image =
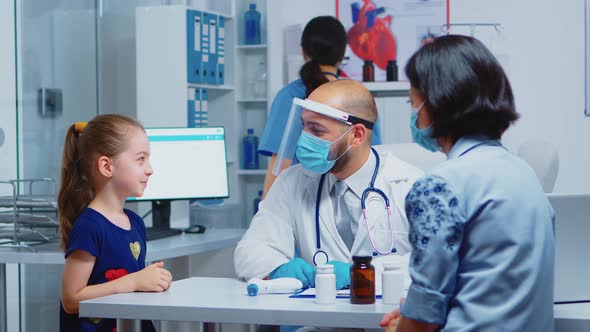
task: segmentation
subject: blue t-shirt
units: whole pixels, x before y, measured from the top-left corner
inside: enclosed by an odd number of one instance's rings
[[[290,83],[281,89],[277,94],[272,103],[270,112],[261,140],[259,147],[258,152],[266,156],[270,156],[278,153],[289,115],[291,109],[293,98],[305,99],[306,93],[306,88],[302,80],[298,79]],[[380,127],[380,119],[378,116],[373,130],[372,145],[376,145],[381,144]],[[296,125],[301,127],[300,130],[302,130],[302,125],[300,121],[296,121]],[[299,163],[293,155],[293,157],[293,164]]]
[[[104,216],[92,208],[85,208],[76,220],[68,239],[65,257],[76,250],[84,250],[96,258],[94,266],[88,281],[88,285],[95,285],[114,280],[125,275],[139,271],[145,267],[146,247],[146,232],[143,220],[136,214],[128,209],[124,210],[130,221],[131,227],[129,231],[115,225]],[[96,319],[78,318],[77,314],[67,314],[62,307],[60,311],[60,331],[107,331],[112,332],[117,322],[113,319]]]

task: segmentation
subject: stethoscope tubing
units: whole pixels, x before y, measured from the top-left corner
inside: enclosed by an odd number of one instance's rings
[[[380,157],[375,149],[371,148],[372,152],[376,159],[376,165],[368,188],[364,190],[361,196],[361,206],[366,227],[367,227],[368,236],[372,246],[375,251],[373,255],[385,255],[391,252],[396,252],[393,228],[393,224],[391,220],[391,211],[389,198],[387,196],[383,191],[374,186],[380,165]],[[391,251],[382,251],[377,248],[373,239],[370,233],[369,227],[366,214],[366,199],[371,192],[374,192],[383,198],[386,206],[388,220],[390,224],[391,236],[391,241],[390,245]],[[313,263],[317,266],[316,258],[318,254],[322,254],[328,261],[328,256],[326,252],[321,249],[319,212],[320,210],[321,192],[325,178],[325,174],[322,174],[319,182],[316,198],[315,218],[316,236],[316,252],[313,256]]]

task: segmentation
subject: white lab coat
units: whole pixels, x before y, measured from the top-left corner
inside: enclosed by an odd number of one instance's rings
[[[247,280],[254,277],[263,278],[279,266],[295,258],[296,253],[307,262],[313,265],[313,256],[316,251],[316,238],[315,213],[317,192],[320,176],[306,171],[298,164],[283,171],[274,183],[266,198],[260,203],[258,213],[254,216],[249,228],[237,246],[234,256],[235,267],[238,277]],[[424,174],[421,170],[399,159],[390,152],[378,151],[381,161],[374,187],[383,190],[390,200],[397,255],[404,255],[411,250],[408,238],[408,224],[404,205],[405,198],[413,183]],[[320,229],[321,249],[327,252],[329,259],[352,263],[352,256],[360,255],[364,256],[372,254],[373,250],[367,235],[367,228],[362,215],[359,220],[358,229],[350,251],[340,236],[336,227],[334,212],[328,186],[325,181],[322,190],[320,206]],[[379,249],[388,247],[391,237],[383,202],[375,199],[376,194],[372,193],[367,198],[367,216],[369,227]],[[388,255],[375,258],[373,262],[378,272],[384,260],[399,260],[401,256]],[[367,187],[371,178],[366,178]]]

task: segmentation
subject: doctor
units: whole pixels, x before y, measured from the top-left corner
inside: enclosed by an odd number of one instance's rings
[[[391,153],[372,149],[370,145],[373,126],[377,119],[377,110],[373,96],[362,84],[351,80],[337,80],[321,85],[305,100],[295,98],[279,154],[294,147],[300,163],[283,171],[260,206],[248,230],[236,248],[234,258],[237,275],[246,280],[254,277],[265,278],[293,277],[302,281],[305,287],[314,287],[316,266],[327,263],[334,264],[338,290],[350,284],[349,269],[353,256],[374,256],[373,263],[378,270],[384,260],[397,260],[409,251],[408,225],[404,207],[404,198],[416,179],[422,176],[422,171],[400,160]]]

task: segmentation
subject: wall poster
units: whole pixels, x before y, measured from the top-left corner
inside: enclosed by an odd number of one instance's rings
[[[365,60],[372,60],[375,68],[375,81],[385,81],[385,71],[388,61],[396,59],[398,70],[398,80],[406,80],[403,70],[408,59],[419,47],[433,38],[443,34],[442,29],[443,24],[447,24],[449,20],[449,0],[336,0],[336,17],[344,24],[348,38],[348,43],[345,60],[341,66],[342,75],[357,80],[362,80],[362,68]]]

